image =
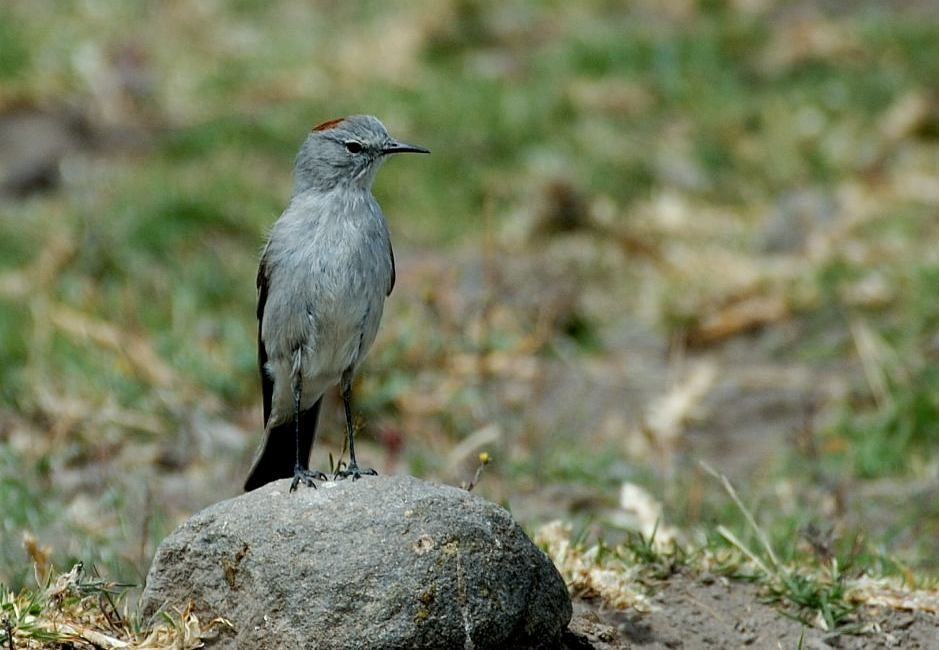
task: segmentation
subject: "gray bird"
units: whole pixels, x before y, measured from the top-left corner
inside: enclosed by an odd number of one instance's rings
[[[244,485],[247,492],[279,478],[293,477],[291,491],[301,482],[315,488],[314,479],[325,480],[325,475],[308,467],[323,395],[332,386],[338,384],[344,404],[350,463],[336,476],[357,478],[375,471],[357,466],[350,397],[353,376],[376,337],[385,299],[395,283],[395,265],[388,229],[382,212],[370,189],[376,173],[387,155],[406,152],[429,153],[427,149],[394,140],[376,117],[358,115],[328,121],[313,128],[301,147],[295,162],[295,188],[286,209],[274,224],[261,258],[257,277],[258,359],[261,378],[266,441]]]

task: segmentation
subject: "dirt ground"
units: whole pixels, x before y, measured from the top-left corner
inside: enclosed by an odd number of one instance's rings
[[[800,647],[810,650],[826,648],[861,649],[900,648],[913,650],[939,648],[939,618],[926,614],[871,609],[857,614],[856,634],[841,632],[830,634],[781,614],[777,608],[763,602],[758,587],[747,583],[707,577],[700,579],[677,573],[661,585],[654,599],[657,610],[648,614],[612,611],[599,602],[575,601],[575,613],[565,643],[567,650],[658,649],[765,648],[795,649]]]

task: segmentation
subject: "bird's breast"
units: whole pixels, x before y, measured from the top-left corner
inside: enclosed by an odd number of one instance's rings
[[[367,347],[374,335],[392,273],[388,232],[376,203],[372,200],[319,206],[315,219],[290,223],[272,233],[273,263],[267,308],[262,326],[262,335],[268,347],[282,348],[268,353],[287,353],[299,343],[315,351],[326,365],[349,363],[363,344]]]

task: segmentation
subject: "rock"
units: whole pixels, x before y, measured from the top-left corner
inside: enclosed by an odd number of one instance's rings
[[[571,619],[572,607],[565,585],[550,560],[530,540],[505,510],[465,491],[404,476],[378,476],[354,481],[324,482],[316,489],[301,487],[293,494],[286,479],[212,506],[193,516],[159,545],[140,603],[145,616],[192,601],[201,620],[226,617],[234,628],[219,639],[225,647],[262,649],[319,648],[504,648],[553,647]]]

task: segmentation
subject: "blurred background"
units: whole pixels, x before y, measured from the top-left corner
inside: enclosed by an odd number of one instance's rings
[[[630,527],[707,545],[719,523],[748,536],[737,510],[700,462],[728,475],[784,557],[819,548],[837,549],[857,564],[905,574],[934,575],[939,566],[939,93],[939,5],[929,1],[585,0],[580,2],[189,0],[8,0],[0,4],[0,581],[16,588],[32,578],[31,560],[50,556],[61,570],[82,559],[112,578],[141,583],[157,543],[188,515],[239,492],[261,435],[260,392],[256,366],[255,275],[260,246],[290,194],[293,156],[311,126],[344,113],[374,113],[401,139],[430,147],[432,157],[398,159],[384,167],[373,189],[390,220],[399,275],[378,339],[354,388],[361,418],[360,460],[384,473],[404,472],[457,485],[473,479],[482,451],[492,455],[474,491],[509,508],[529,530],[560,516],[578,535],[615,541]],[[325,470],[342,449],[341,407],[331,397],[311,464]]]

